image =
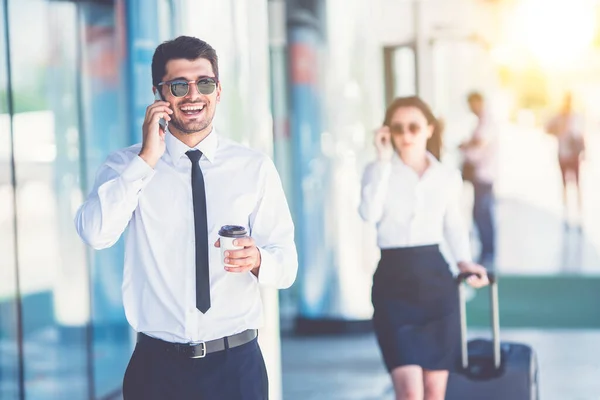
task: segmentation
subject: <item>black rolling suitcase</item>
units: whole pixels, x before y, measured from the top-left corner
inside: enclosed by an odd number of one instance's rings
[[[457,371],[450,373],[445,400],[539,400],[537,358],[531,347],[520,343],[500,342],[499,334],[499,314],[497,282],[495,276],[490,273],[490,302],[491,308],[493,336],[493,340],[479,339],[474,339],[467,342],[466,335],[466,308],[463,281],[469,274],[462,274],[458,275],[461,327],[461,340],[462,346],[461,357]]]

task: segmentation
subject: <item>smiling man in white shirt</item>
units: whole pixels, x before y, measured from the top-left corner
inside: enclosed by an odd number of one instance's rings
[[[196,38],[182,36],[157,46],[152,62],[153,91],[161,98],[148,107],[143,126],[143,143],[111,153],[99,170],[93,190],[76,214],[76,228],[83,240],[96,250],[113,246],[127,227],[123,288],[123,299],[127,319],[138,335],[138,341],[124,377],[123,392],[125,399],[179,399],[260,400],[268,398],[268,381],[265,366],[257,340],[257,330],[262,324],[262,307],[259,285],[286,289],[294,282],[298,268],[293,224],[278,174],[273,163],[267,156],[229,140],[215,132],[212,122],[221,94],[216,51],[208,44]],[[226,252],[225,267],[220,257],[219,229],[226,224],[244,227],[249,234],[233,242],[243,248]]]

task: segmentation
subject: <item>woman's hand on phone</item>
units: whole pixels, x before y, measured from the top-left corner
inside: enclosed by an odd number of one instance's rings
[[[375,132],[375,147],[376,145],[378,159],[381,161],[387,161],[391,160],[394,151],[391,140],[391,134],[388,126],[383,126]]]
[[[168,102],[162,101],[155,101],[153,104],[147,107],[146,113],[143,125],[143,137],[142,148],[139,155],[145,162],[153,168],[164,153],[166,148],[165,141],[165,131],[159,124],[159,119],[164,118],[167,122],[171,120],[170,116],[173,112],[170,108]]]

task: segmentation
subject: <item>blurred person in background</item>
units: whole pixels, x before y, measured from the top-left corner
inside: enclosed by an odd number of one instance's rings
[[[364,220],[376,224],[378,245],[381,250],[381,259],[373,277],[372,300],[374,308],[373,323],[384,362],[391,375],[397,400],[444,400],[448,373],[456,367],[460,346],[458,288],[448,264],[438,246],[445,238],[461,272],[474,273],[468,280],[473,287],[480,287],[488,284],[485,267],[472,262],[467,228],[461,212],[462,182],[459,170],[442,165],[427,149],[427,143],[436,128],[436,120],[428,105],[416,96],[395,99],[387,110],[383,125],[375,134],[377,160],[369,164],[364,171],[359,212]]]
[[[479,92],[472,92],[467,97],[469,109],[477,117],[477,124],[469,139],[460,145],[460,149],[463,155],[463,179],[470,182],[473,186],[473,220],[477,229],[480,242],[480,254],[477,262],[491,269],[495,258],[495,244],[496,238],[494,216],[494,182],[496,177],[497,161],[497,129],[489,111],[486,107],[484,98]]]
[[[573,110],[572,99],[571,93],[567,93],[564,98],[562,107],[560,111],[547,125],[546,130],[551,134],[557,136],[558,146],[558,160],[561,172],[563,188],[564,222],[565,229],[569,228],[568,209],[568,197],[567,192],[568,186],[568,182],[571,181],[575,184],[577,190],[578,210],[578,214],[577,226],[581,230],[582,210],[582,196],[580,184],[580,164],[583,158],[585,150],[585,143],[583,129],[583,118]]]
[[[76,215],[76,227],[83,240],[97,250],[113,246],[127,227],[123,290],[123,300],[127,319],[137,334],[137,343],[124,377],[123,394],[125,400],[206,399],[241,400],[264,400],[268,398],[268,377],[262,354],[257,341],[257,330],[262,324],[262,306],[259,285],[287,288],[294,282],[297,268],[294,228],[279,177],[273,163],[267,156],[238,144],[217,133],[213,127],[213,119],[221,94],[217,54],[209,44],[197,38],[182,36],[157,46],[152,61],[153,91],[158,99],[148,107],[142,129],[142,143],[111,153],[98,171],[94,188]],[[234,243],[237,247],[220,256],[220,226],[241,225]]]

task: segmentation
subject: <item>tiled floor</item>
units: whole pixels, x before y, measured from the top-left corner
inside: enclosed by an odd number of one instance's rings
[[[282,339],[283,399],[288,400],[394,400],[390,381],[381,361],[378,347],[372,335],[308,338],[287,337]],[[569,331],[503,330],[501,337],[505,340],[523,342],[532,346],[537,353],[540,367],[540,400],[600,400],[600,331]]]
[[[125,368],[132,350],[132,345],[128,338],[122,335],[114,337],[110,340],[97,338],[94,342],[93,371],[88,371],[87,355],[85,347],[85,338],[82,331],[76,336],[61,336],[58,330],[51,327],[31,335],[24,342],[25,398],[37,400],[79,400],[88,399],[89,383],[89,373],[93,374],[96,387],[96,399],[104,399],[120,387]],[[0,377],[0,399],[12,400],[19,398],[18,393],[16,358],[17,350],[15,343],[5,339],[0,341],[0,371],[8,376]]]

